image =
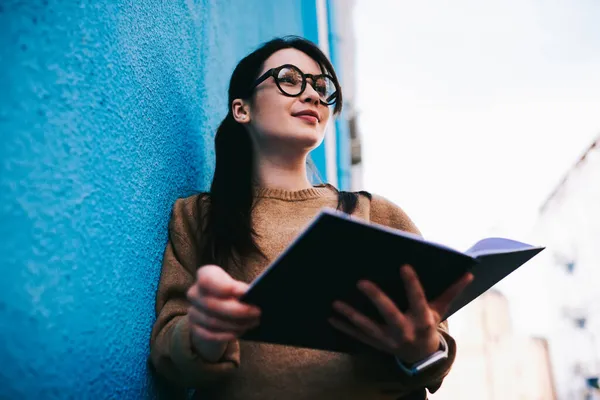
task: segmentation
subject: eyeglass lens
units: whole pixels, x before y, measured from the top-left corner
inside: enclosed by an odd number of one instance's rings
[[[299,69],[291,67],[284,67],[279,72],[276,79],[282,91],[291,96],[297,96],[302,92],[304,75]],[[314,83],[312,78],[307,78],[307,82],[311,84],[316,92],[318,93],[321,100],[326,102],[336,91],[335,85],[331,79],[325,76],[318,76]]]

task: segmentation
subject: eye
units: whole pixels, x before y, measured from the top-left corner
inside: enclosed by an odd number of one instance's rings
[[[315,91],[323,98],[327,98],[331,96],[335,91],[335,86],[333,82],[330,78],[326,76],[322,76],[317,79],[314,85]]]
[[[302,78],[299,72],[293,69],[289,68],[283,68],[279,73],[277,78],[279,83],[290,85],[296,85],[301,84]]]
[[[328,92],[328,86],[324,79],[318,79],[315,83],[314,87],[316,92],[323,96],[326,96]]]

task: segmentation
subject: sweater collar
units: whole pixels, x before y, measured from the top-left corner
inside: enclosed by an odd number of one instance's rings
[[[280,189],[260,187],[256,187],[255,196],[261,198],[270,198],[288,201],[294,201],[314,199],[323,197],[330,195],[336,191],[330,184],[323,184],[314,186],[313,187],[295,191]]]

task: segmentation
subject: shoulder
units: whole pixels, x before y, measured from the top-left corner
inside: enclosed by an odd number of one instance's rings
[[[202,192],[204,193],[199,193],[186,197],[177,198],[172,206],[171,217],[173,218],[188,219],[197,219],[203,217],[208,210],[210,203],[210,194]]]
[[[199,193],[186,197],[177,198],[172,206],[169,224],[169,228],[170,232],[183,236],[196,236],[200,227],[203,226],[210,202],[210,197],[208,193]]]
[[[338,209],[348,209],[353,210],[350,214],[363,217],[373,223],[416,234],[421,236],[421,233],[413,221],[401,207],[383,196],[365,191],[349,192],[340,191],[330,184],[326,185],[338,194]]]
[[[420,235],[421,233],[413,221],[401,207],[383,196],[375,194],[370,194],[369,211],[370,221],[382,225]]]

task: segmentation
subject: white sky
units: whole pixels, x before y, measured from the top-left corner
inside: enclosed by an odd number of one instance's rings
[[[504,236],[527,242],[539,206],[600,132],[600,0],[455,0],[451,1],[357,0],[354,12],[356,43],[356,100],[363,145],[364,188],[387,197],[404,208],[427,238],[464,250],[484,236]]]
[[[357,100],[363,144],[364,187],[394,200],[407,211],[428,238],[464,249],[483,236],[497,234],[523,239],[541,203],[583,151],[600,132],[600,2],[595,0],[579,1],[508,0],[498,1],[455,0],[448,1],[357,0],[355,11],[357,74]]]

